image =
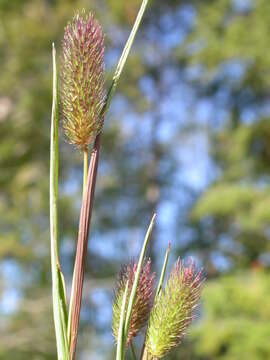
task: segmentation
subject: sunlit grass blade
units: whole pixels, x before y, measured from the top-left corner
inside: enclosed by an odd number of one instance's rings
[[[157,298],[158,297],[163,286],[164,280],[165,275],[167,267],[169,254],[170,252],[170,243],[169,243],[167,248],[164,260],[160,277],[158,287],[157,285],[156,295],[156,300]]]
[[[137,268],[134,280],[129,299],[126,316],[125,325],[125,333],[124,331],[125,341],[126,341],[128,337],[129,329],[131,318],[133,305],[135,300],[136,292],[138,285],[141,271],[144,259],[147,246],[151,235],[155,220],[156,216],[156,214],[154,214],[151,221],[146,234],[142,248],[138,262],[137,267]]]
[[[130,344],[131,352],[133,360],[137,360],[136,354],[133,342],[132,340]]]
[[[58,360],[68,360],[69,358],[67,335],[67,316],[65,292],[65,287],[63,275],[61,272],[58,247],[58,171],[59,163],[58,126],[59,119],[58,114],[57,85],[56,52],[53,43],[52,49],[53,69],[53,97],[52,104],[51,127],[50,163],[50,228],[51,250],[52,291],[54,321],[55,327],[57,348]]]
[[[116,360],[120,360],[124,359],[125,339],[124,340],[125,322],[125,317],[126,303],[128,294],[128,290],[129,282],[127,279],[127,281],[123,298],[121,309],[121,313],[119,327],[117,342]]]
[[[143,0],[135,21],[133,27],[131,31],[128,39],[123,50],[116,68],[111,85],[108,92],[105,103],[101,111],[101,116],[104,116],[108,110],[110,105],[111,100],[113,96],[120,77],[124,67],[130,51],[142,19],[147,6],[149,0]]]

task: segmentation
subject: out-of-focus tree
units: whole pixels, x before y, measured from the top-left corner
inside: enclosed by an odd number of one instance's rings
[[[269,340],[270,330],[268,323],[270,316],[270,311],[269,302],[264,301],[270,297],[269,278],[269,274],[256,270],[225,277],[210,282],[206,287],[204,295],[204,308],[205,314],[191,337],[194,342],[195,353],[198,359],[240,359],[244,357],[249,360],[267,359],[270,355],[270,351]]]
[[[183,250],[192,250],[203,256],[209,275],[220,275],[215,280],[207,281],[204,296],[202,315],[187,341],[182,348],[182,352],[176,352],[173,358],[177,359],[184,354],[185,359],[266,359],[270,354],[268,320],[269,316],[269,272],[261,269],[269,267],[270,242],[269,235],[269,208],[270,121],[269,117],[270,53],[266,44],[269,30],[270,12],[270,5],[268,1],[243,1],[218,0],[214,1],[195,1],[197,11],[196,24],[185,46],[178,50],[180,64],[185,63],[193,75],[192,82],[197,88],[198,94],[212,109],[209,126],[211,145],[209,154],[215,166],[215,180],[200,194],[191,211],[191,220],[194,230],[190,242],[179,249]],[[253,268],[241,273],[234,272],[236,268]],[[224,270],[231,272],[231,276],[222,276]]]
[[[218,1],[196,1],[198,13],[196,26],[185,46],[179,49],[179,61],[186,61],[193,70],[198,69],[194,82],[198,87],[198,94],[211,103],[214,109],[210,125],[212,130],[210,154],[216,166],[216,179],[208,189],[199,198],[192,212],[192,219],[197,226],[197,231],[190,246],[204,250],[205,258],[216,268],[222,262],[226,267],[258,265],[258,263],[269,265],[270,244],[269,239],[269,174],[270,154],[269,150],[270,130],[269,114],[270,54],[266,44],[269,30],[270,6],[268,0],[246,1],[216,0]]]

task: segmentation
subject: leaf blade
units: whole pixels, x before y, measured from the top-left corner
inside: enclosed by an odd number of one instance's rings
[[[55,48],[53,43],[52,48],[53,72],[53,98],[52,103],[51,126],[50,153],[50,231],[51,253],[52,288],[53,306],[53,310],[56,338],[57,352],[59,360],[68,360],[69,358],[66,328],[66,322],[67,318],[64,279],[60,269],[59,253],[58,248],[58,179],[59,157],[58,128],[59,118],[58,120],[57,81],[56,54]]]
[[[152,218],[146,234],[138,262],[133,284],[130,294],[128,305],[126,318],[125,325],[125,339],[127,339],[128,335],[131,318],[133,305],[135,300],[136,292],[139,282],[140,275],[146,250],[152,231],[155,222],[156,214],[154,214]]]
[[[125,319],[126,301],[127,301],[128,291],[129,281],[127,281],[125,288],[124,294],[122,302],[120,319],[119,326],[118,337],[117,341],[117,345],[116,360],[123,360],[124,356],[124,352],[125,344],[124,339]]]
[[[132,46],[137,32],[138,30],[144,14],[149,0],[143,0],[132,29],[129,36],[121,55],[119,60],[113,77],[112,82],[107,95],[104,106],[101,110],[101,116],[104,116],[108,110],[113,96],[119,80],[125,65]]]
[[[160,277],[158,285],[156,292],[156,294],[155,298],[157,299],[163,286],[164,279],[167,267],[169,254],[170,252],[170,244],[169,242],[165,255],[164,260]]]

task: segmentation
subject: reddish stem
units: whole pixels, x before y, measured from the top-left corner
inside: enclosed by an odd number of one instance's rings
[[[98,164],[99,156],[101,134],[99,134],[96,138],[91,155],[89,166],[86,188],[84,192],[82,205],[80,215],[78,238],[75,262],[74,267],[75,271],[74,276],[74,298],[72,306],[71,324],[70,353],[71,360],[75,359],[76,346],[77,342],[81,306],[82,298],[83,284],[88,246],[88,240],[93,206]]]

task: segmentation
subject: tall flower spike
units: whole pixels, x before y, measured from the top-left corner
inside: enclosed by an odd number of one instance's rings
[[[61,71],[61,85],[60,89],[61,101],[61,109],[63,120],[63,125],[68,141],[81,149],[86,149],[102,128],[104,119],[100,117],[100,112],[103,105],[105,97],[104,84],[104,39],[101,27],[92,14],[85,15],[84,13],[81,15],[76,15],[71,22],[66,26],[62,46]]]
[[[174,348],[179,345],[187,330],[194,316],[194,311],[198,304],[202,288],[203,280],[201,271],[196,272],[195,264],[193,260],[189,261],[188,266],[185,267],[182,261],[178,259],[170,275],[165,287],[156,300],[150,315],[149,323],[146,338],[146,343],[147,353],[153,358],[160,359],[170,352]]]
[[[132,340],[147,323],[153,302],[154,284],[154,273],[151,272],[151,262],[149,259],[142,269],[136,293],[135,301],[133,306],[128,337],[127,344]],[[123,266],[119,274],[115,292],[115,297],[113,307],[113,313],[112,328],[115,339],[117,341],[121,310],[124,293],[127,280],[129,281],[129,287],[127,301],[127,305],[129,299],[137,267],[137,263],[133,263]]]

